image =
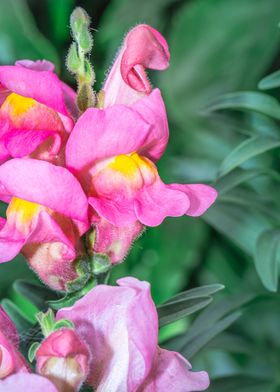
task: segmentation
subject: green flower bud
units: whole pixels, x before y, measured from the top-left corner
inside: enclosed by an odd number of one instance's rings
[[[87,30],[90,24],[90,18],[89,16],[83,8],[79,7],[76,8],[75,8],[71,15],[70,20],[70,24],[73,35],[75,39],[75,40],[79,41],[79,37],[84,26]]]
[[[78,42],[80,47],[84,52],[85,53],[87,53],[91,51],[93,44],[93,40],[89,30],[87,26],[83,26],[81,29],[81,33],[80,33]]]
[[[76,43],[73,42],[70,47],[66,60],[66,64],[68,69],[70,72],[77,73],[79,69],[81,66],[81,61],[79,57]]]

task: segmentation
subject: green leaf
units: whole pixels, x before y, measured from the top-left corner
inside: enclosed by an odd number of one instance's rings
[[[176,295],[172,297],[163,303],[161,306],[163,306],[167,304],[173,304],[183,300],[191,299],[196,298],[201,298],[207,296],[209,296],[225,288],[225,286],[221,284],[213,284],[211,285],[207,285],[187,290]]]
[[[275,391],[271,381],[249,375],[238,374],[238,375],[217,378],[212,379],[208,392],[265,392],[271,392]]]
[[[10,0],[8,1],[1,2],[0,25],[0,62],[5,63],[11,63],[22,58],[27,58],[35,60],[43,58],[47,59],[55,63],[59,68],[59,59],[56,50],[52,45],[40,32],[37,27],[25,0]]]
[[[34,344],[33,342],[29,348],[28,353],[28,360],[32,363],[34,360],[36,356],[36,352],[40,346],[40,343],[36,342],[34,342]]]
[[[210,341],[216,336],[226,329],[232,324],[239,318],[241,317],[242,313],[238,311],[225,317],[214,324],[195,337],[191,339],[187,333],[186,342],[180,351],[186,358],[191,358],[199,351]]]
[[[258,211],[248,208],[248,206],[236,205],[232,203],[217,201],[207,212],[203,217],[205,220],[219,232],[231,240],[235,244],[248,254],[253,256],[256,242],[260,234],[264,231],[272,228],[271,219]]]
[[[280,182],[280,175],[276,171],[265,168],[255,169],[249,169],[245,170],[240,168],[236,168],[221,177],[220,176],[216,182],[212,185],[219,191],[219,195],[223,195],[234,188],[255,178],[262,175],[267,175],[276,180]]]
[[[70,320],[64,319],[62,319],[60,320],[56,322],[55,321],[54,327],[54,331],[57,330],[61,329],[62,328],[67,328],[74,329],[74,325]]]
[[[177,8],[176,13],[173,17],[172,30],[170,26],[170,19],[167,20],[167,30],[170,34],[169,42],[172,59],[170,69],[159,76],[164,92],[169,104],[170,116],[181,124],[185,128],[191,129],[190,118],[211,100],[218,95],[242,89],[252,89],[269,66],[278,50],[279,40],[276,27],[279,21],[280,5],[279,0],[271,0],[268,8],[266,0],[258,0],[257,7],[255,0],[198,0],[190,2],[183,2],[183,6]],[[259,29],[264,20],[269,20],[265,29]]]
[[[214,303],[206,309],[196,318],[191,327],[188,331],[188,336],[190,340],[199,334],[206,330],[212,325],[213,325],[223,317],[229,313],[247,304],[255,298],[255,294],[249,293],[243,293],[226,297],[218,302]]]
[[[265,77],[259,82],[258,87],[259,89],[264,90],[276,88],[280,86],[280,70],[277,71]]]
[[[223,176],[250,159],[267,151],[271,150],[275,148],[280,147],[280,140],[273,138],[265,136],[255,136],[246,140],[237,146],[225,159],[222,163],[219,172],[220,176]]]
[[[236,92],[227,94],[220,96],[211,101],[211,103],[203,109],[203,113],[208,113],[214,111],[225,109],[228,109],[244,111],[251,111],[259,113],[273,118],[279,120],[280,118],[280,107],[279,103],[275,98],[263,93],[247,91],[243,91],[241,92]]]
[[[277,256],[279,255],[278,250],[279,245],[280,241],[280,229],[271,229],[273,230],[268,230],[262,233],[257,240],[255,251],[254,258],[256,269],[261,280],[265,287],[269,290],[275,292],[277,291],[278,281],[278,260]]]
[[[194,313],[203,308],[207,306],[212,301],[212,297],[200,297],[202,298],[197,298],[181,300],[175,302],[162,305],[157,308],[159,321],[159,326],[161,327],[168,324]]]

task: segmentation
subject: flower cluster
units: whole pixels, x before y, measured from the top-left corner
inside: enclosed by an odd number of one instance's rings
[[[155,164],[165,151],[169,135],[165,106],[159,89],[152,89],[144,68],[163,70],[168,67],[169,55],[167,43],[158,31],[146,25],[139,25],[129,32],[105,82],[99,107],[89,108],[77,118],[78,110],[75,101],[75,93],[55,76],[52,64],[45,61],[18,61],[15,66],[0,66],[0,84],[2,105],[0,111],[0,160],[0,198],[9,204],[7,210],[7,220],[1,219],[0,244],[0,262],[10,261],[21,251],[42,280],[55,290],[68,290],[70,283],[79,278],[83,270],[82,264],[88,255],[102,254],[107,256],[112,264],[122,261],[135,238],[141,234],[145,226],[158,226],[167,216],[200,215],[215,201],[216,191],[207,185],[197,184],[182,185],[162,183]],[[87,232],[87,244],[81,239]]]
[[[159,348],[157,344],[158,336],[158,321],[156,309],[151,297],[149,284],[130,277],[120,279],[117,286],[98,285],[71,307],[59,310],[56,317],[58,323],[64,319],[72,321],[74,329],[63,327],[49,334],[36,351],[36,369],[37,375],[28,374],[28,366],[23,362],[7,337],[3,344],[0,340],[0,377],[5,378],[0,384],[0,392],[14,392],[29,383],[33,385],[29,391],[38,392],[47,383],[47,379],[52,382],[52,386],[46,391],[69,392],[78,391],[84,380],[98,392],[157,392],[162,391],[191,392],[205,390],[209,384],[208,374],[204,372],[192,372],[190,363],[178,353]]]
[[[7,204],[6,219],[0,218],[0,262],[11,261],[20,251],[42,281],[54,290],[68,292],[82,290],[97,270],[97,262],[104,260],[106,268],[123,260],[133,242],[143,231],[146,226],[159,226],[166,217],[199,216],[213,203],[217,195],[212,187],[201,184],[165,184],[159,176],[156,164],[165,151],[169,136],[167,116],[160,90],[152,88],[145,69],[165,70],[169,63],[168,45],[160,33],[148,25],[138,25],[128,33],[101,91],[97,96],[89,87],[93,80],[93,71],[82,57],[83,73],[79,77],[78,95],[57,77],[52,64],[47,61],[19,61],[13,66],[0,66],[0,199]],[[158,321],[156,309],[151,297],[149,284],[133,278],[123,278],[118,281],[118,286],[97,285],[72,306],[58,311],[55,319],[48,320],[48,328],[42,328],[45,340],[33,351],[36,358],[36,374],[32,373],[30,367],[19,351],[19,339],[14,326],[4,311],[0,310],[0,392],[11,392],[21,390],[59,392],[79,391],[84,381],[98,392],[147,392],[167,390],[181,392],[206,390],[209,382],[206,372],[191,372],[191,366],[180,354],[158,348]],[[78,19],[72,23],[78,32],[74,37],[84,48],[84,56],[92,45],[91,40],[81,40],[79,33],[84,14],[78,11]],[[69,53],[69,65],[79,75],[75,42]]]

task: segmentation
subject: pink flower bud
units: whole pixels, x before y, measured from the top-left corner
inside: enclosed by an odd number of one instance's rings
[[[78,391],[82,384],[86,379],[88,374],[90,357],[87,348],[77,335],[73,329],[63,328],[50,334],[43,342],[36,353],[37,367],[36,365],[37,373],[48,378],[57,387],[59,391],[68,392]]]

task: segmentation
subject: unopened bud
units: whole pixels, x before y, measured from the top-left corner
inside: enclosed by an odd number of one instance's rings
[[[78,42],[81,49],[86,53],[90,52],[92,48],[93,44],[93,40],[91,35],[90,32],[86,26],[83,26],[81,30],[81,32],[79,36],[79,40]]]
[[[55,384],[59,391],[70,392],[78,391],[87,377],[89,369],[89,361],[90,359],[88,349],[78,336],[76,332],[72,329],[62,328],[48,336],[42,343],[36,353],[36,359],[37,363],[36,367],[37,373],[47,378]]]
[[[89,108],[90,107],[94,107],[96,102],[96,98],[94,93],[90,85],[88,84],[82,84],[79,88],[79,90],[77,98],[77,104],[80,111],[83,112]]]
[[[84,27],[88,28],[90,24],[90,18],[89,16],[83,8],[79,7],[75,8],[71,15],[70,20],[70,24],[71,28],[74,38],[78,41],[82,30]]]
[[[67,67],[70,72],[77,73],[81,65],[81,62],[79,57],[77,48],[77,44],[73,42],[70,47],[67,57],[66,62]]]

